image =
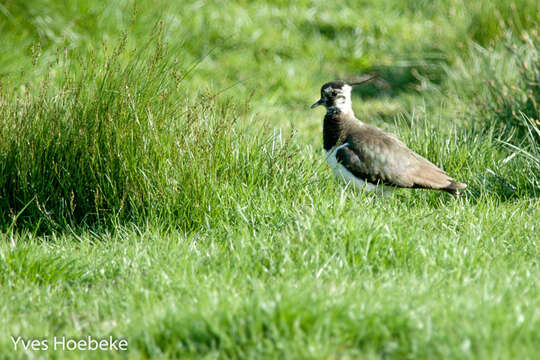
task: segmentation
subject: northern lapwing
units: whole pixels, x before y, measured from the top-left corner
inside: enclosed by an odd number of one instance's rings
[[[312,109],[322,104],[326,109],[323,127],[323,141],[328,163],[336,175],[347,183],[353,183],[356,188],[363,188],[367,190],[375,190],[379,184],[385,189],[392,188],[420,188],[444,191],[456,196],[459,189],[465,189],[467,184],[456,181],[428,160],[411,150],[394,135],[378,128],[364,123],[356,118],[352,109],[351,92],[353,86],[369,81],[373,77],[369,77],[359,82],[349,83],[339,80],[326,83],[321,87],[321,98],[311,106]]]

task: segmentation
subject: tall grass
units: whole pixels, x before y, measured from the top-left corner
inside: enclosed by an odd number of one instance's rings
[[[490,95],[483,103],[485,108],[483,115],[504,126],[501,130],[508,136],[520,139],[527,139],[532,149],[537,152],[540,145],[540,133],[537,128],[540,124],[540,37],[537,32],[523,33],[524,41],[516,42],[507,41],[506,54],[514,63],[518,71],[518,76],[508,80],[496,73],[488,81]]]
[[[20,91],[3,88],[0,112],[0,204],[3,225],[33,224],[45,229],[55,229],[76,224],[98,224],[116,221],[172,218],[179,228],[191,229],[225,213],[234,206],[231,201],[245,201],[257,195],[250,192],[267,187],[269,183],[284,182],[291,147],[259,123],[238,123],[237,119],[247,111],[247,105],[240,102],[231,103],[203,90],[187,88],[184,80],[187,69],[167,53],[167,45],[158,42],[150,49],[136,53],[122,44],[101,59],[96,58],[73,60],[64,64],[62,73],[52,72],[36,85],[29,84]],[[226,192],[234,192],[237,196],[231,198]],[[81,71],[72,72],[74,66]]]
[[[540,189],[540,37],[537,31],[523,34],[523,41],[508,42],[506,48],[508,56],[512,59],[518,71],[518,76],[508,81],[504,80],[499,74],[495,74],[489,82],[489,95],[483,103],[482,115],[499,125],[497,128],[500,132],[499,141],[506,146],[516,155],[523,156],[527,159],[527,167],[522,171],[531,171],[531,181],[537,189]]]
[[[442,88],[435,88],[433,94],[434,105],[439,104],[441,94],[445,95],[450,111],[446,111],[441,115],[459,126],[469,140],[468,148],[475,148],[481,139],[491,145],[484,150],[491,154],[499,153],[502,157],[498,160],[485,162],[477,171],[488,171],[494,183],[498,182],[497,191],[503,198],[513,197],[523,189],[522,195],[537,197],[540,189],[539,146],[538,100],[539,94],[538,80],[540,71],[539,64],[538,33],[533,30],[516,35],[508,29],[501,42],[484,48],[476,43],[470,43],[467,57],[460,58],[455,65],[446,69],[446,80]]]

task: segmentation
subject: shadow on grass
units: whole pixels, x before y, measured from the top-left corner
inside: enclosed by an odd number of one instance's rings
[[[443,71],[440,63],[435,63],[423,64],[422,62],[393,65],[380,65],[371,67],[367,72],[377,74],[378,78],[370,82],[354,88],[352,93],[365,99],[383,97],[396,97],[404,93],[420,93],[424,89],[426,82],[436,84],[440,84],[444,77]],[[348,80],[352,76],[345,76]]]
[[[356,27],[351,25],[335,22],[326,21],[318,20],[313,21],[305,21],[298,26],[298,29],[307,37],[313,36],[314,34],[318,34],[327,40],[334,40],[347,34],[354,34]]]

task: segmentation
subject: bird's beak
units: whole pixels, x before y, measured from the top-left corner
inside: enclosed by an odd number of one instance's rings
[[[318,101],[314,103],[311,107],[311,109],[315,109],[314,108],[323,104],[323,100],[321,99],[318,100]]]

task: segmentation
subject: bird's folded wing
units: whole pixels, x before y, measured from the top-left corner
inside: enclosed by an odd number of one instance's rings
[[[442,189],[450,185],[453,179],[429,161],[407,148],[405,144],[394,137],[384,135],[373,138],[355,139],[348,139],[347,144],[336,152],[336,159],[346,168],[357,177],[374,184],[383,184],[400,187],[406,187],[438,189]]]

